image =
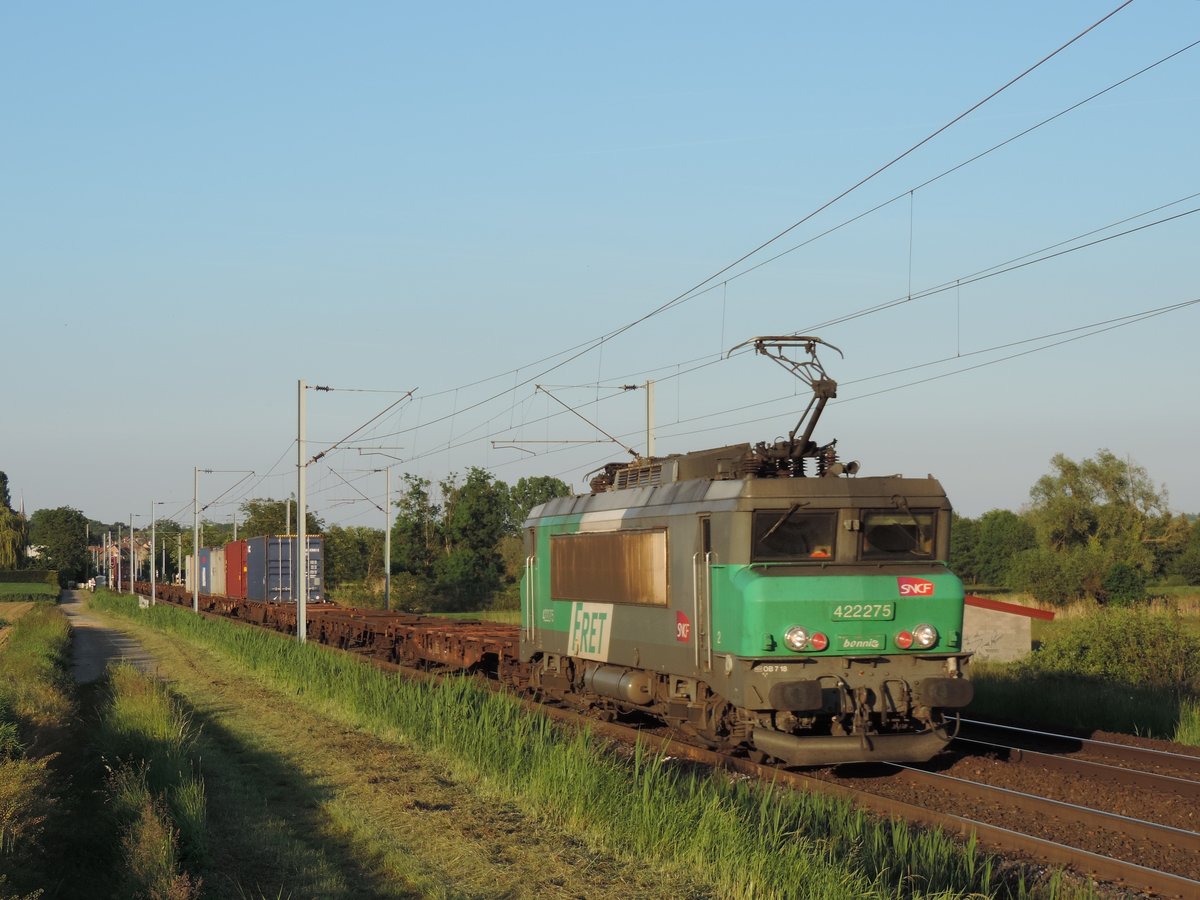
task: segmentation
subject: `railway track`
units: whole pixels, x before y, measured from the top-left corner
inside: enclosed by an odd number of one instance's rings
[[[786,770],[711,750],[663,729],[648,730],[585,717],[576,709],[520,700],[529,710],[576,727],[584,723],[599,735],[627,744],[638,740],[668,755],[796,789],[843,797],[875,813],[975,838],[987,850],[1070,869],[1129,892],[1189,900],[1200,898],[1200,812],[1200,757],[967,721],[952,750],[924,767],[883,764],[845,766],[804,772]],[[426,677],[429,661],[459,670],[489,672],[496,687],[515,684],[517,627],[488,623],[455,623],[441,618],[324,606],[308,610],[309,637],[329,647],[352,653],[386,669]],[[294,634],[294,611],[281,604],[254,604],[222,598],[202,597],[202,612]],[[169,590],[159,598],[190,607],[191,595]],[[413,651],[418,648],[425,662],[414,667]]]

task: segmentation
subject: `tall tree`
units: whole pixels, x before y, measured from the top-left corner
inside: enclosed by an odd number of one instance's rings
[[[297,506],[294,501],[286,500],[260,499],[255,498],[243,502],[240,507],[244,524],[239,526],[239,536],[252,537],[290,533],[295,533],[297,524]],[[323,527],[323,523],[310,508],[306,517],[306,532],[310,535],[319,534]]]
[[[432,501],[430,492],[431,482],[427,479],[406,473],[401,477],[405,487],[396,503],[397,510],[392,531],[392,564],[395,569],[426,579],[432,577],[434,562],[441,550],[441,507]]]
[[[35,511],[29,521],[29,536],[31,545],[40,548],[42,559],[48,567],[57,569],[64,580],[81,580],[86,573],[88,561],[87,540],[87,518],[79,511],[69,506]]]
[[[1038,480],[1031,490],[1030,517],[1041,545],[1055,551],[1062,551],[1094,541],[1108,549],[1115,560],[1147,570],[1153,563],[1153,553],[1146,544],[1162,533],[1171,520],[1165,488],[1155,486],[1144,468],[1103,449],[1093,458],[1076,462],[1059,453],[1051,459],[1052,471]]]
[[[332,588],[351,582],[363,582],[379,578],[382,574],[383,531],[362,526],[345,527],[334,524],[325,529],[325,573],[328,586]]]
[[[464,608],[480,603],[500,587],[504,567],[496,546],[508,528],[510,504],[507,486],[482,469],[473,466],[460,486],[452,478],[444,482],[445,500],[444,538],[448,552],[435,563],[435,574],[439,591],[457,607]]]
[[[26,543],[26,523],[20,514],[11,508],[11,497],[8,485],[8,476],[0,470],[0,570],[17,568],[21,563]]]
[[[511,534],[518,534],[523,523],[533,508],[555,498],[571,495],[571,488],[560,479],[550,476],[522,477],[508,489],[509,499],[509,507],[507,529]]]
[[[986,513],[979,519],[975,559],[978,576],[983,583],[991,585],[1002,585],[1006,583],[1014,559],[1019,552],[1035,547],[1037,543],[1035,529],[1025,519],[1008,510],[996,509]]]
[[[1039,547],[1019,553],[1010,572],[1011,585],[1049,600],[1066,600],[1078,595],[1103,599],[1112,591],[1104,585],[1132,582],[1124,573],[1128,568],[1144,577],[1160,567],[1155,547],[1171,531],[1174,518],[1170,515],[1165,488],[1154,486],[1145,469],[1102,448],[1095,457],[1077,462],[1059,453],[1051,459],[1051,472],[1039,479],[1031,490],[1031,505],[1028,516],[1036,534]]]
[[[950,564],[955,573],[965,582],[979,584],[979,569],[977,556],[979,532],[978,520],[960,516],[956,512],[952,518],[950,556]]]

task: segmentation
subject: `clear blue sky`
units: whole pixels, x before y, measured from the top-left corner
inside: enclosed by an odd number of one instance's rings
[[[647,4],[6,3],[0,9],[4,138],[0,144],[0,334],[7,376],[0,420],[0,466],[29,510],[68,504],[110,522],[167,499],[174,514],[191,498],[193,468],[254,469],[260,477],[228,494],[282,497],[294,489],[296,383],[418,392],[358,436],[433,481],[476,464],[507,480],[546,472],[581,488],[584,473],[623,452],[597,443],[493,448],[491,440],[595,439],[600,434],[533,390],[536,382],[639,449],[644,447],[642,392],[616,396],[606,385],[657,379],[657,449],[661,453],[775,438],[791,429],[804,402],[783,370],[748,355],[717,363],[721,351],[757,334],[808,331],[838,317],[957,280],[1137,215],[1088,241],[1200,208],[1199,142],[1200,46],[930,185],[919,185],[1200,38],[1200,1],[1139,0],[926,145],[719,280],[899,196],[880,210],[629,330],[552,372],[536,361],[614,330],[683,293],[907,150],[1116,7],[1110,2]],[[868,316],[815,329],[847,354],[823,359],[843,389],[817,431],[870,473],[937,474],[962,513],[1020,506],[1056,451],[1081,459],[1105,447],[1144,466],[1181,511],[1198,512],[1197,306],[972,371],[958,371],[1049,342],[968,354],[1200,298],[1200,212]],[[329,521],[378,525],[383,517],[333,473],[378,498],[383,478],[363,471],[396,459],[337,452],[309,469],[313,507]],[[339,392],[309,395],[311,452],[322,450],[384,409],[398,395]],[[201,485],[205,503],[239,476],[207,475]],[[208,514],[227,521],[233,506],[214,505]]]

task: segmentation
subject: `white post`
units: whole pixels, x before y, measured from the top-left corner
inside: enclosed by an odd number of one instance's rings
[[[653,458],[655,454],[654,413],[654,381],[648,380],[646,383],[646,410],[647,458]]]
[[[118,522],[117,531],[117,571],[116,575],[118,592],[123,593],[122,581],[121,577],[122,571],[120,547],[121,541],[121,527]]]
[[[391,489],[390,466],[384,468],[385,474],[385,524],[384,547],[385,587],[384,597],[386,610],[390,610],[390,580],[391,540],[390,536],[391,524],[391,508],[390,493]]]
[[[307,560],[306,510],[306,486],[305,395],[306,386],[304,380],[298,380],[298,436],[297,441],[298,453],[297,512],[297,548],[298,566],[296,599],[297,607],[297,638],[300,643],[306,642]]]
[[[150,508],[151,524],[151,540],[149,557],[150,569],[151,604],[156,603],[156,578],[155,565],[156,535],[156,524],[154,514],[155,504],[152,499]]]
[[[193,611],[198,613],[199,556],[199,533],[198,480],[199,472],[198,467],[194,467],[194,492],[193,515]]]

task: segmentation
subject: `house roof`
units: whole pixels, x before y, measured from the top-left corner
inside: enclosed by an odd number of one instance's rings
[[[983,609],[1050,621],[1055,618],[1055,613],[1011,603],[971,595],[967,595],[964,599],[966,605]]]

